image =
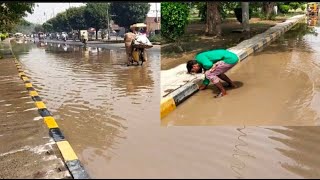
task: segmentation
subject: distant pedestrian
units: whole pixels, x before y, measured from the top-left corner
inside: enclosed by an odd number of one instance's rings
[[[224,74],[226,72],[234,66],[239,60],[238,56],[235,54],[227,50],[222,49],[218,49],[216,50],[211,50],[203,52],[200,53],[196,55],[195,60],[188,60],[186,68],[187,66],[188,73],[202,73],[203,69],[205,72],[205,78],[202,83],[202,84],[199,88],[200,90],[204,90],[209,85],[210,81],[220,90],[219,94],[214,97],[220,97],[224,96],[227,94],[225,89],[220,81],[220,79],[227,82],[229,87],[231,87],[236,88],[237,86],[231,81],[229,77]]]

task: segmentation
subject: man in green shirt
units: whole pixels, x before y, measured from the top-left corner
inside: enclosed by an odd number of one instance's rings
[[[234,87],[235,89],[236,85],[224,74],[226,72],[234,66],[239,60],[238,56],[235,54],[227,50],[222,49],[218,49],[216,50],[211,50],[203,52],[200,53],[196,55],[195,60],[189,60],[187,63],[187,67],[188,73],[202,73],[202,70],[206,71],[205,72],[205,79],[204,79],[202,84],[199,89],[204,90],[209,85],[210,81],[220,90],[220,93],[216,96],[214,97],[221,97],[225,95],[226,95],[226,91],[222,85],[220,81],[220,79],[227,82],[230,87]]]

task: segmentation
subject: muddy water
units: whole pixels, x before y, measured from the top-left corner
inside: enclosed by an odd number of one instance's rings
[[[179,127],[175,126],[165,127],[159,125],[159,118],[151,117],[147,119],[147,113],[139,111],[135,114],[128,112],[136,106],[130,105],[130,107],[117,107],[122,109],[119,117],[128,116],[123,121],[119,120],[124,128],[110,128],[107,121],[91,119],[90,127],[86,122],[86,118],[76,119],[65,118],[61,119],[62,114],[57,111],[53,112],[61,117],[58,121],[60,126],[64,125],[64,132],[69,133],[67,138],[76,150],[79,157],[89,172],[92,178],[320,178],[320,169],[319,148],[320,139],[318,135],[320,131],[320,127],[302,127],[293,126],[289,127],[273,126],[228,126],[199,126]],[[153,114],[159,114],[159,109],[154,109],[150,107],[148,111],[154,110]],[[89,109],[87,113],[92,112],[92,117],[96,112]],[[148,101],[144,101],[148,106],[138,106],[143,107],[151,106]],[[58,109],[53,106],[48,109]],[[79,127],[82,123],[87,126]],[[59,96],[58,89],[55,95]],[[79,94],[83,96],[83,90]],[[43,96],[47,93],[42,91]],[[117,104],[119,100],[112,103]],[[45,101],[49,106],[50,102]],[[42,86],[47,86],[48,82]]]
[[[47,107],[53,114],[56,120],[67,139],[71,144],[79,157],[89,170],[93,170],[97,167],[101,167],[101,162],[106,162],[104,155],[112,156],[112,149],[116,147],[119,140],[126,139],[128,132],[136,128],[143,132],[144,124],[152,119],[158,119],[154,126],[159,126],[159,106],[160,108],[159,89],[160,49],[155,47],[147,51],[148,61],[142,66],[134,66],[128,67],[125,65],[126,61],[125,49],[123,47],[107,49],[108,48],[86,47],[58,44],[28,44],[13,44],[13,48],[20,61],[25,72],[30,78],[33,85],[39,93]]]
[[[212,85],[206,90],[198,93],[183,103],[172,113],[167,117],[163,119],[163,123],[169,125],[276,125],[286,126],[307,125],[320,125],[320,63],[319,50],[320,38],[317,34],[320,30],[319,27],[313,27],[309,30],[306,24],[300,24],[279,39],[261,51],[249,57],[227,73],[232,80],[236,81],[240,88],[227,90],[228,95],[219,99],[213,98],[219,91]]]

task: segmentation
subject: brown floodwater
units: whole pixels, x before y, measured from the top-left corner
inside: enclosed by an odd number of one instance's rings
[[[319,139],[320,128],[313,126],[216,126],[160,126],[159,105],[160,100],[159,83],[158,75],[159,71],[153,72],[155,91],[149,101],[145,100],[139,104],[129,104],[130,94],[112,101],[107,106],[107,100],[100,104],[89,98],[90,89],[96,83],[111,82],[105,78],[99,82],[97,75],[91,78],[94,83],[85,82],[87,86],[71,91],[67,92],[76,94],[59,93],[66,91],[67,85],[57,83],[58,79],[69,84],[70,88],[78,84],[82,76],[90,66],[90,58],[85,66],[80,63],[86,64],[85,60],[74,54],[76,60],[70,57],[65,59],[61,58],[62,54],[66,57],[68,53],[47,53],[35,48],[21,54],[20,59],[24,65],[24,69],[34,76],[32,82],[37,81],[39,91],[48,107],[54,114],[60,126],[82,162],[92,178],[320,178],[320,159],[318,155],[320,152]],[[47,62],[42,64],[51,66],[51,70],[31,68],[33,66],[39,67],[38,62],[49,61],[43,58],[50,57],[51,63]],[[60,69],[62,74],[55,79],[51,71],[56,72]],[[122,91],[115,88],[122,85],[113,83],[109,85],[117,92]],[[154,64],[153,71],[160,70],[160,64]],[[67,76],[62,72],[68,69],[74,70]],[[45,75],[35,77],[38,71],[45,72]],[[111,66],[106,64],[112,72],[112,68],[123,67],[115,65]],[[149,58],[148,69],[152,64],[153,58]],[[110,94],[105,93],[100,98],[108,98]],[[74,81],[68,80],[69,76],[76,76]],[[72,62],[77,62],[81,65],[71,66]],[[96,110],[95,107],[102,107],[102,111]],[[153,100],[158,102],[157,106],[152,104]],[[58,107],[59,104],[68,104],[62,107]],[[135,100],[139,100],[139,96],[135,95]],[[34,50],[33,56],[28,55]],[[94,60],[98,55],[92,55]],[[56,87],[51,83],[60,85]],[[86,104],[81,100],[86,99]],[[120,61],[125,61],[121,57]],[[246,87],[244,82],[242,87]],[[63,101],[65,97],[68,101]]]
[[[160,116],[159,112],[160,104],[159,78],[160,62],[160,48],[156,47],[147,50],[148,61],[141,66],[126,66],[126,56],[124,46],[106,48],[98,47],[87,47],[48,43],[46,44],[34,43],[17,43],[13,45],[13,49],[24,69],[27,76],[28,76],[49,110],[53,115],[61,129],[79,157],[88,168],[90,173],[91,163],[94,166],[101,166],[94,164],[102,160],[101,153],[106,153],[116,145],[119,139],[125,139],[128,129],[138,128],[143,130],[144,123],[154,119],[159,120]]]
[[[320,31],[319,27],[308,27],[307,24],[299,24],[279,39],[260,51],[250,56],[242,62],[237,65],[226,74],[240,87],[235,89],[227,89],[228,95],[224,97],[215,99],[214,97],[218,92],[217,88],[211,84],[208,89],[199,92],[184,102],[174,111],[162,120],[163,125],[264,125],[297,126],[320,125],[320,86],[320,37],[316,34]]]

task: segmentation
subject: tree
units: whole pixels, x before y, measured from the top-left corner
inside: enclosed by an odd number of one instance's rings
[[[146,16],[150,9],[150,4],[146,3],[138,3],[120,2],[115,2],[111,3],[111,13],[115,15],[113,18],[116,24],[127,29],[133,24],[138,23],[145,22]],[[161,5],[162,7],[162,2]]]
[[[298,2],[290,2],[289,5],[291,9],[295,10],[299,8],[300,7],[300,3]]]
[[[222,20],[226,18],[228,13],[232,12],[238,5],[239,7],[239,2],[220,2],[219,5],[218,9],[220,13],[221,18]],[[201,17],[201,20],[206,22],[207,18],[207,3],[205,2],[197,2],[193,4],[196,6],[199,12],[199,17]]]
[[[31,34],[33,32],[35,25],[35,24],[29,22],[22,18],[15,26],[12,30],[13,33],[19,32],[25,34]]]
[[[52,24],[51,24],[47,22],[46,22],[42,24],[43,31],[48,32],[52,32],[53,31],[53,27]]]
[[[70,27],[66,12],[65,11],[60,13],[59,13],[54,17],[50,19],[45,23],[47,23],[52,25],[52,30],[54,31],[61,32],[66,31],[70,31],[71,29],[71,27]]]
[[[78,31],[82,29],[87,29],[88,25],[87,27],[85,16],[84,18],[85,7],[86,8],[85,6],[80,6],[82,7],[73,7],[66,10],[67,16],[68,21],[70,26],[73,30],[78,30]]]
[[[1,3],[0,8],[0,31],[2,31],[7,32],[12,30],[15,26],[21,19],[23,17],[27,15],[27,13],[33,13],[34,3],[30,3],[14,2],[10,2],[6,3]]]
[[[262,8],[263,12],[265,15],[266,19],[271,20],[272,18],[273,13],[273,9],[275,5],[275,2],[263,2],[263,4]]]
[[[108,12],[109,8],[109,4],[107,3],[87,3],[87,5],[84,11],[84,16],[86,20],[86,24],[91,27],[94,27],[96,30],[96,38],[97,40],[98,30],[107,26],[108,16],[109,16]]]
[[[188,23],[189,10],[190,10],[188,5],[187,3],[179,2],[165,2],[161,3],[161,17],[162,19],[161,24],[162,28],[161,31],[161,35],[165,38],[169,40],[177,42],[177,46],[182,52],[183,50],[180,43],[180,39],[185,32],[185,29]]]
[[[220,13],[218,9],[218,7],[220,2],[210,1],[212,2],[207,2],[207,18],[206,29],[206,33],[209,35],[214,35],[218,37],[221,36],[221,18]]]
[[[58,31],[62,32],[63,31],[67,31],[67,32],[71,30],[71,29],[68,19],[66,11],[60,13],[58,13],[56,17],[56,21],[54,22],[56,22],[55,26],[57,26],[58,30]]]
[[[245,32],[249,32],[250,31],[249,20],[249,2],[241,2],[242,12],[242,25]]]
[[[39,32],[43,32],[44,31],[44,27],[43,29],[42,25],[38,24],[36,26],[35,24],[34,31],[34,32],[38,33]]]

